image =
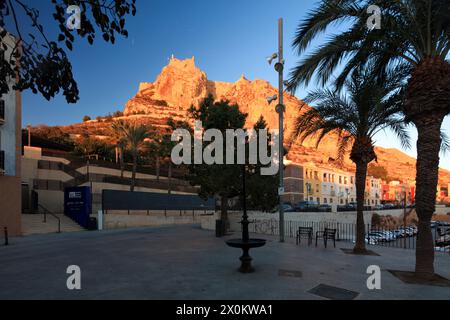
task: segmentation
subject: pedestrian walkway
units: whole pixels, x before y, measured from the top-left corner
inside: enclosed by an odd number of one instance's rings
[[[238,273],[240,251],[226,246],[223,238],[216,238],[213,232],[201,230],[198,226],[189,225],[153,228],[66,233],[12,238],[8,247],[0,246],[0,299],[227,299],[450,299],[450,288],[406,284],[394,276],[388,270],[412,271],[414,267],[414,251],[393,248],[371,247],[380,256],[357,256],[346,254],[339,248],[350,248],[352,244],[339,242],[336,248],[297,246],[293,242],[279,243],[276,238],[267,236],[267,246],[250,251],[256,271],[251,274]],[[78,265],[81,270],[81,291],[69,291],[66,286],[69,265]],[[368,290],[367,285],[367,268],[372,265],[381,267],[381,290]],[[438,254],[435,261],[436,271],[443,276],[450,279],[450,255]]]

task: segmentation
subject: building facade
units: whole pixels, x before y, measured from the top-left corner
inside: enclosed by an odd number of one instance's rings
[[[307,201],[320,204],[343,206],[352,203],[356,203],[356,196],[355,175],[353,172],[349,172],[335,168],[322,166],[318,166],[311,162],[300,164],[291,164],[286,167],[285,172],[285,193],[283,197],[284,201],[292,204],[296,204],[302,201]],[[373,177],[367,177],[366,184],[365,205],[370,206],[380,205],[382,198],[382,181]]]
[[[2,232],[6,227],[9,234],[14,236],[21,234],[21,139],[21,97],[20,92],[13,90],[13,87],[15,79],[10,79],[9,83],[10,89],[8,93],[0,96],[0,207],[0,227]],[[9,48],[1,59],[8,59],[14,45],[14,38],[8,35],[6,43]]]
[[[416,193],[415,181],[402,181],[404,182],[396,181],[389,181],[391,182],[382,181],[381,192],[381,197],[382,203],[388,203],[399,204],[403,203],[405,198],[406,193],[406,201],[408,205],[415,203],[415,191]]]

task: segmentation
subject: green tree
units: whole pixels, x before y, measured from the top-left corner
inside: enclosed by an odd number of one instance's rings
[[[41,25],[45,20],[37,8],[21,0],[0,1],[0,55],[7,51],[10,36],[7,31],[14,33],[14,44],[11,54],[4,56],[8,59],[0,59],[0,95],[9,92],[9,77],[15,78],[17,73],[19,76],[14,88],[21,91],[29,89],[35,94],[39,92],[43,97],[49,100],[62,90],[68,103],[76,103],[79,99],[79,93],[77,84],[73,76],[71,63],[67,55],[66,50],[72,51],[76,37],[85,39],[92,45],[96,36],[100,33],[104,41],[114,44],[118,35],[127,37],[128,33],[124,26],[127,16],[136,14],[135,0],[92,0],[88,1],[80,0],[53,0],[47,4],[49,13],[54,10],[52,16],[54,25]],[[80,6],[80,28],[73,31],[66,26],[67,21],[66,10],[71,5]],[[49,32],[55,25],[60,31],[53,38],[53,32]],[[15,62],[20,59],[20,66]]]
[[[123,129],[126,123],[122,120],[118,120],[120,121],[115,121],[111,126],[111,131],[110,140],[117,149],[119,160],[120,166],[121,176],[122,180],[124,176],[125,164],[124,159],[124,155],[127,144]]]
[[[221,203],[221,219],[225,227],[228,222],[228,200],[241,194],[241,165],[215,164],[211,165],[203,164],[193,164],[189,166],[189,173],[188,178],[192,185],[200,186],[199,195],[203,197],[214,196],[219,196]],[[247,115],[241,112],[238,106],[227,101],[214,102],[214,98],[210,95],[201,102],[198,108],[190,107],[190,114],[193,119],[202,121],[203,129],[217,129],[221,131],[224,137],[226,129],[243,129]],[[224,151],[226,149],[224,140]]]
[[[87,115],[86,114],[83,118],[83,122],[86,122],[91,120],[91,117]]]
[[[301,55],[311,46],[311,42],[331,29],[329,27],[344,21],[348,23],[348,29],[332,34],[323,45],[306,55],[292,71],[288,89],[292,91],[300,85],[309,83],[313,76],[323,84],[335,79],[337,86],[342,87],[344,82],[357,68],[368,63],[375,63],[375,72],[383,82],[385,74],[389,69],[401,67],[410,71],[404,80],[408,80],[407,98],[404,108],[406,119],[414,124],[418,131],[416,177],[417,188],[416,197],[416,209],[419,220],[416,253],[416,275],[420,277],[431,277],[434,273],[434,247],[430,223],[435,208],[436,192],[438,180],[439,155],[442,141],[441,128],[444,117],[450,113],[450,64],[448,60],[450,49],[450,8],[448,0],[322,0],[316,9],[310,12],[305,20],[299,25],[293,45]],[[368,28],[367,23],[370,18],[367,10],[370,5],[377,5],[381,10],[381,28]],[[341,69],[341,61],[345,63]]]
[[[278,204],[278,189],[279,175],[261,175],[262,164],[253,165],[248,163],[246,172],[247,176],[247,194],[249,207],[255,210],[270,211]],[[255,130],[268,130],[266,120],[261,116],[255,124],[254,127]],[[267,143],[267,150],[270,150],[270,136],[268,136]],[[258,148],[258,155],[259,153],[259,136],[257,136]],[[250,155],[248,151],[246,155]]]
[[[132,173],[130,191],[133,192],[135,188],[136,182],[136,175],[139,157],[139,153],[144,147],[147,139],[151,138],[153,134],[153,128],[149,126],[136,123],[128,122],[120,122],[119,129],[122,138],[126,144],[127,147],[131,153],[133,161]]]
[[[372,176],[378,179],[383,179],[381,180],[385,181],[389,182],[390,177],[389,179],[388,173],[385,167],[380,165],[370,164],[368,167],[368,175],[371,176]]]
[[[338,135],[338,159],[342,161],[344,155],[351,144],[350,158],[356,165],[357,218],[356,227],[356,243],[354,253],[362,253],[366,252],[365,243],[365,228],[363,211],[367,170],[369,163],[376,159],[373,142],[374,136],[381,130],[389,128],[395,132],[405,147],[409,147],[409,138],[405,129],[404,120],[401,114],[403,95],[398,91],[399,87],[398,80],[400,73],[392,73],[381,86],[374,77],[370,76],[374,70],[369,69],[355,72],[350,80],[345,83],[348,94],[342,95],[330,90],[320,90],[310,93],[305,100],[306,103],[316,102],[317,106],[307,111],[298,118],[294,135],[299,137],[301,142],[310,137],[317,137],[317,147],[326,135],[334,133]]]

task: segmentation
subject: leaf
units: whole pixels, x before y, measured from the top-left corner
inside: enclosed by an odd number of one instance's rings
[[[66,43],[67,48],[71,51],[72,51],[72,47],[73,49],[72,44],[69,40],[66,40],[65,45]]]

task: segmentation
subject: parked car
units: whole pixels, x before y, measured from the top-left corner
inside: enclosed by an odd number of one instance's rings
[[[450,245],[448,246],[438,247],[440,246],[435,247],[435,251],[437,252],[450,253]]]
[[[402,231],[403,230],[397,229],[392,231],[396,238],[400,238],[404,237],[404,232]]]
[[[283,204],[283,211],[286,212],[295,212],[294,208],[289,204],[285,204],[287,203]]]
[[[436,247],[443,247],[450,246],[450,237],[446,236],[442,236],[435,240],[435,243]]]
[[[302,211],[315,210],[319,208],[319,204],[317,202],[313,201],[303,201],[301,202],[300,202],[295,206],[294,207],[296,211]]]
[[[366,239],[375,241],[376,242],[384,242],[386,241],[386,237],[380,232],[372,232],[374,231],[370,232],[366,235]]]
[[[438,222],[434,221],[431,221],[430,226],[431,228],[435,228],[439,225]]]
[[[331,212],[332,209],[330,205],[324,204],[318,206],[318,211],[321,212]]]
[[[384,205],[380,204],[376,205],[374,207],[375,210],[383,210],[384,209]]]
[[[384,209],[389,209],[387,210],[391,209],[395,209],[395,205],[390,203],[387,203],[383,205]]]

